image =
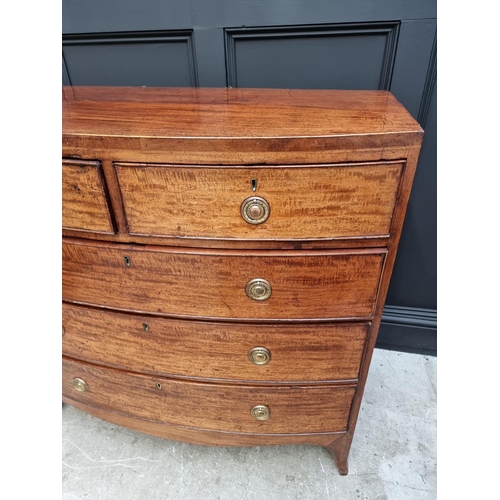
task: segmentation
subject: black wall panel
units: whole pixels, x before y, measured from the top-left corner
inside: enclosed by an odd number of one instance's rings
[[[197,86],[197,79],[191,31],[184,32],[148,32],[72,35],[63,35],[63,62],[66,66],[67,78],[72,85],[157,86]]]
[[[437,207],[437,106],[436,47],[434,46],[429,63],[426,82],[424,87],[418,119],[425,132],[424,140],[403,230],[394,271],[388,295],[387,302],[391,304],[410,304],[416,308],[436,309],[437,299],[436,283],[437,279],[437,260],[436,256],[437,240],[437,223],[436,219]]]
[[[399,22],[391,23],[373,23],[250,29],[243,28],[239,29],[225,30],[226,44],[226,69],[228,86],[239,87],[348,89],[389,89],[391,80],[399,29]]]

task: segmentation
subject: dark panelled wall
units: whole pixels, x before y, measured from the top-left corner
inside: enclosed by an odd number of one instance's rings
[[[78,85],[214,86],[344,89],[389,89],[420,123],[426,132],[422,151],[377,345],[386,348],[434,354],[436,350],[437,303],[436,286],[436,1],[403,2],[399,0],[352,0],[348,2],[336,0],[180,0],[173,1],[156,0],[63,0],[63,83]]]

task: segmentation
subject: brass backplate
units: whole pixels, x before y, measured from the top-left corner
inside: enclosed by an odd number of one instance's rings
[[[255,405],[251,410],[251,414],[256,420],[263,421],[267,420],[270,416],[270,410],[267,406],[261,405]]]
[[[77,391],[82,392],[87,391],[88,389],[88,387],[86,383],[83,379],[79,378],[74,378],[73,381],[73,386]]]
[[[256,278],[247,282],[245,290],[247,295],[254,300],[261,301],[267,300],[271,296],[272,290],[270,283],[266,280],[261,278]]]
[[[266,348],[262,347],[255,347],[249,350],[248,357],[253,363],[257,365],[266,365],[270,361],[271,355],[270,351]]]
[[[268,219],[270,212],[270,207],[268,202],[264,198],[253,196],[246,199],[242,202],[240,210],[242,216],[245,221],[251,224],[260,224],[264,222]]]

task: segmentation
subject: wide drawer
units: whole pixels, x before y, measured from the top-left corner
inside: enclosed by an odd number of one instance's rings
[[[138,372],[162,375],[266,383],[289,382],[312,382],[336,380],[357,379],[365,342],[370,323],[333,323],[311,325],[222,323],[179,320],[122,313],[73,305],[64,303],[62,312],[64,333],[63,340],[63,354],[74,358]]]
[[[115,163],[129,229],[132,234],[171,237],[226,239],[287,240],[349,238],[387,236],[390,232],[403,166],[402,162],[379,162],[381,163],[258,167],[221,167]],[[249,200],[246,206],[249,215],[256,218],[247,223],[241,213],[245,200],[256,196],[265,200],[256,204]],[[261,204],[267,204],[268,212]]]
[[[102,174],[100,163],[95,161],[63,160],[62,165],[62,225],[64,229],[68,229],[111,234],[115,233],[106,194],[106,190]]]
[[[136,312],[189,317],[199,317],[260,320],[280,319],[284,320],[344,318],[368,318],[373,315],[383,263],[386,253],[386,249],[377,249],[350,251],[331,250],[327,251],[218,251],[123,245],[78,240],[64,239],[62,252],[63,260],[63,300]],[[267,300],[256,300],[247,294],[262,299],[269,293]]]
[[[300,387],[296,386],[258,387],[188,382],[132,373],[93,365],[63,358],[63,396],[81,403],[138,418],[196,428],[251,433],[297,433],[345,431],[355,389],[354,385]],[[269,412],[268,420],[258,420],[250,414],[255,406],[265,406]]]

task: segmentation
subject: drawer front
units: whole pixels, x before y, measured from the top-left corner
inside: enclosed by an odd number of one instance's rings
[[[193,250],[142,247],[70,240],[64,240],[63,245],[63,300],[138,312],[179,316],[261,320],[288,319],[369,318],[373,313],[386,250],[381,249],[350,251],[320,251],[254,252]],[[271,294],[266,300],[256,300],[246,293],[262,298],[266,297],[264,279],[269,285],[266,290]]]
[[[308,433],[345,431],[355,389],[353,385],[304,387],[296,386],[264,387],[212,384],[178,381],[106,368],[63,358],[63,396],[81,403],[138,418],[196,428],[237,432],[280,433]],[[270,415],[267,420],[256,420],[250,412],[256,406],[268,407]]]
[[[282,239],[286,240],[385,236],[389,234],[403,168],[403,163],[389,162],[372,164],[316,166],[256,167],[213,167],[116,163],[115,167],[120,185],[129,229],[132,234],[172,237],[231,239]],[[243,202],[253,196],[263,198],[268,206],[268,212],[251,201],[246,205],[249,216],[254,218],[252,222],[246,222],[241,213]],[[256,182],[255,191],[252,190],[252,178]],[[267,221],[258,222],[267,215]]]
[[[369,328],[369,323],[348,323],[309,325],[267,324],[259,325],[199,322],[127,314],[95,309],[63,303],[63,355],[137,372],[198,378],[221,379],[250,382],[297,382],[357,379],[365,341]]]
[[[62,222],[63,228],[68,229],[110,234],[114,233],[110,209],[108,203],[100,163],[93,161],[62,160]]]

